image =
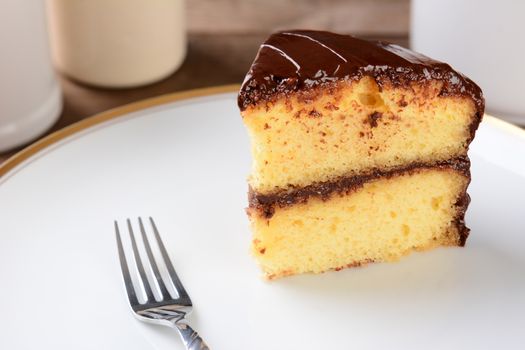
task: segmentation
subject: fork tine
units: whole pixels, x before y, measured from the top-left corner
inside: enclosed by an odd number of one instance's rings
[[[139,274],[141,280],[146,293],[147,301],[154,302],[155,300],[152,290],[146,275],[138,249],[130,219],[127,220],[128,229],[132,245],[132,249],[135,257],[136,264]]]
[[[130,304],[134,306],[138,304],[138,301],[131,277],[125,255],[123,246],[117,221],[114,222],[117,244],[120,263],[123,277],[125,286]]]
[[[145,230],[141,216],[138,219],[143,241],[152,270],[154,275],[156,279],[163,299],[170,299],[171,297],[161,276],[157,263],[155,259],[148,239]]]
[[[172,264],[168,254],[160,236],[159,232],[152,217],[149,217],[149,220],[153,229],[155,237],[157,241],[158,246],[169,274],[171,278],[177,292],[179,299],[183,299],[189,304],[191,304],[191,301],[176,272]]]

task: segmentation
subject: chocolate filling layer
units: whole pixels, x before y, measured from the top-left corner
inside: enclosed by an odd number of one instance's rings
[[[334,195],[345,195],[361,187],[367,182],[382,178],[389,178],[400,175],[409,174],[422,169],[450,169],[461,172],[470,180],[470,162],[469,158],[465,156],[431,164],[423,163],[413,163],[407,166],[389,170],[382,170],[376,169],[367,174],[351,176],[344,176],[334,181],[321,182],[312,184],[304,187],[281,191],[270,194],[260,194],[254,191],[250,187],[249,194],[249,208],[257,211],[264,217],[268,219],[272,217],[276,207],[284,208],[299,203],[305,203],[311,197],[315,197],[327,200]],[[471,199],[465,191],[456,204],[458,208],[458,214],[454,221],[460,235],[459,245],[464,245],[469,233],[469,229],[465,227],[464,220],[465,212]]]
[[[331,86],[341,80],[357,80],[365,76],[371,76],[381,88],[386,82],[398,86],[409,86],[414,83],[422,83],[432,80],[444,81],[444,85],[440,94],[444,96],[457,95],[471,97],[477,106],[477,116],[480,121],[484,108],[484,100],[481,89],[468,78],[452,69],[448,64],[434,60],[423,55],[390,43],[361,40],[348,35],[343,35],[322,31],[293,30],[274,33],[261,46],[239,92],[238,104],[242,111],[251,105],[267,101],[272,101],[281,96],[308,90],[316,87]]]

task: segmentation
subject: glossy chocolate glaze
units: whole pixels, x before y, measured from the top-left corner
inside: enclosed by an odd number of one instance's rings
[[[341,177],[336,180],[316,183],[300,188],[296,188],[286,191],[280,191],[270,194],[260,194],[254,191],[250,187],[249,194],[249,210],[254,210],[263,217],[269,219],[273,216],[276,207],[283,208],[301,203],[306,203],[310,197],[316,197],[326,201],[335,195],[346,195],[362,187],[365,183],[383,178],[389,178],[401,175],[415,173],[423,169],[449,169],[458,171],[464,175],[470,181],[470,162],[469,158],[465,156],[432,164],[420,163],[412,163],[406,166],[397,168],[390,170],[382,170],[376,169],[367,174]],[[464,218],[470,199],[465,188],[456,205],[458,209],[456,217],[454,221],[460,235],[459,245],[464,246],[470,230],[464,225]]]
[[[331,85],[342,80],[356,80],[366,76],[373,77],[380,87],[387,83],[404,86],[414,83],[432,80],[439,80],[444,82],[441,95],[460,95],[472,98],[477,108],[478,120],[483,115],[484,101],[481,89],[468,78],[452,69],[448,64],[437,61],[415,52],[390,43],[361,40],[348,35],[342,35],[323,31],[291,30],[276,33],[270,36],[266,42],[262,44],[256,57],[244,81],[238,96],[238,103],[241,110],[261,102],[271,101],[281,96],[318,87]]]

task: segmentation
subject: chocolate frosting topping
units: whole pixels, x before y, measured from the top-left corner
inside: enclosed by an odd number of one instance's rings
[[[407,85],[413,82],[422,82],[430,80],[439,80],[445,82],[440,95],[459,95],[471,97],[477,105],[479,119],[483,113],[484,101],[480,88],[468,78],[452,69],[448,64],[437,61],[415,52],[390,43],[361,40],[348,35],[343,35],[322,31],[300,30],[290,30],[273,34],[262,45],[244,81],[238,96],[238,103],[241,110],[260,102],[269,101],[278,96],[329,84],[342,80],[356,80],[366,76],[374,78],[380,87],[387,81],[395,85]]]

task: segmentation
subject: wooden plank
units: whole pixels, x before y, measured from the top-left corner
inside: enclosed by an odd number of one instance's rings
[[[296,28],[307,29],[320,29],[364,35],[408,35],[409,25],[409,0],[241,0],[188,0],[187,5],[188,31],[196,33],[267,33],[275,30]]]

